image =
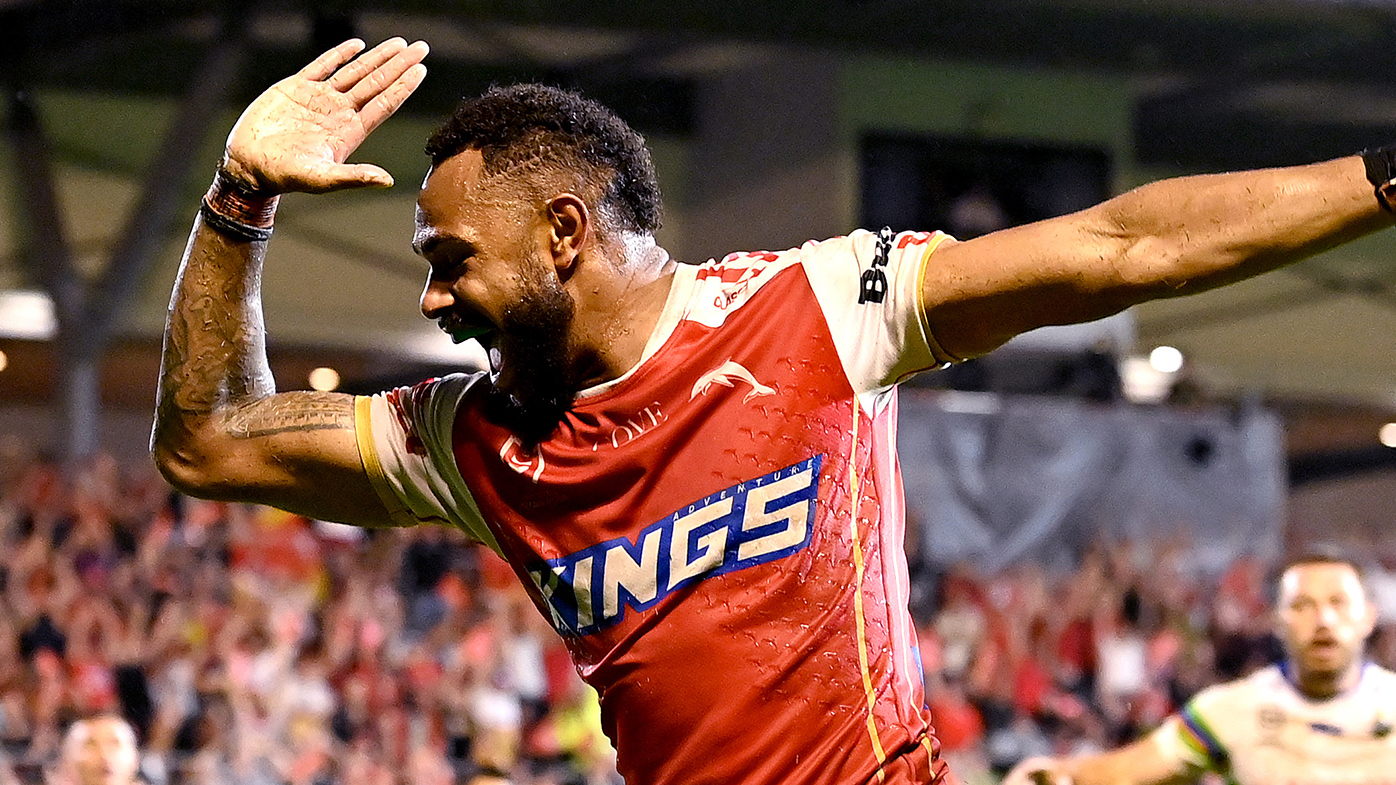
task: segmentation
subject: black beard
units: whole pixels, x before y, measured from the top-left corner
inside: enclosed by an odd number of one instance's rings
[[[578,389],[569,357],[568,332],[575,313],[575,301],[555,280],[541,277],[533,281],[519,302],[506,310],[493,344],[507,361],[508,391],[492,384],[488,392],[486,414],[494,421],[512,431],[530,451],[549,438],[571,407]]]

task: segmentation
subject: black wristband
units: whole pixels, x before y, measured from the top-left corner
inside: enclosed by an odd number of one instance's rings
[[[216,171],[214,179],[202,201],[200,212],[207,226],[230,238],[247,242],[265,242],[270,238],[276,210],[279,202],[279,195],[250,188],[242,181],[229,174],[220,166]]]
[[[201,202],[200,213],[205,224],[219,233],[234,239],[250,242],[264,242],[270,239],[273,230],[269,227],[258,227],[243,223],[223,215],[215,210],[206,198]]]
[[[1374,186],[1376,199],[1381,207],[1389,213],[1396,212],[1391,201],[1396,197],[1396,144],[1381,147],[1364,149],[1361,154],[1366,170],[1367,179]]]

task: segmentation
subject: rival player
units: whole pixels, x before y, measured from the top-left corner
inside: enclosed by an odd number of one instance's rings
[[[1376,785],[1390,781],[1396,760],[1396,674],[1363,659],[1364,643],[1375,625],[1376,609],[1368,602],[1358,567],[1342,556],[1314,551],[1290,562],[1280,576],[1275,613],[1277,631],[1284,643],[1287,659],[1242,679],[1204,689],[1151,734],[1128,746],[1100,754],[1067,759],[1029,758],[1012,769],[1003,785],[1153,785],[1197,778],[1210,771],[1238,785],[1272,785],[1288,783],[1311,785]]]

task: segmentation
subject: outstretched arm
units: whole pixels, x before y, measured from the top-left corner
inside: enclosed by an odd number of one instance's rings
[[[1271,270],[1392,224],[1391,216],[1380,208],[1359,155],[1313,165],[1169,179],[1146,185],[1081,212],[997,232],[962,243],[942,245],[929,262],[922,291],[929,328],[943,347],[958,358],[984,354],[1015,335],[1040,326],[1088,321],[1110,315],[1145,300],[1195,293]]]
[[[264,503],[322,519],[367,525],[390,522],[362,467],[355,438],[353,396],[314,392],[276,393],[266,354],[259,285],[276,195],[290,191],[321,192],[354,187],[391,185],[393,179],[378,166],[344,163],[369,133],[393,113],[423,80],[426,44],[392,39],[357,57],[364,45],[355,39],[335,47],[294,75],[272,86],[249,106],[231,132],[220,171],[191,234],[169,307],[151,451],[162,473],[180,490],[201,497]]]
[[[1181,762],[1167,760],[1152,739],[1147,737],[1121,748],[1097,754],[1073,758],[1034,757],[1026,759],[1013,768],[1003,781],[1002,785],[1170,785],[1195,779],[1196,773]]]

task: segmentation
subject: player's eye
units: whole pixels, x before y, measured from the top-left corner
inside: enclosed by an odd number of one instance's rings
[[[446,280],[459,277],[467,271],[469,262],[474,256],[468,256],[454,254],[439,256],[430,260],[430,275],[435,280]]]

